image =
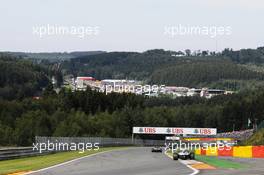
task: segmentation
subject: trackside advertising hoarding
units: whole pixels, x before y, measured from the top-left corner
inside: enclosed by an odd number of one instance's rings
[[[167,134],[176,135],[182,134],[185,135],[216,135],[217,133],[217,129],[215,128],[183,128],[159,127],[133,127],[133,134],[164,134],[169,135]]]

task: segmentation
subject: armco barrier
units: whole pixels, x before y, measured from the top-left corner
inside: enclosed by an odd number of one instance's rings
[[[210,147],[207,149],[202,149],[204,148],[198,149],[196,149],[195,152],[196,155],[217,156],[226,156],[242,158],[264,158],[264,146],[236,146],[232,147],[220,147],[217,149],[213,148],[215,147]]]
[[[208,147],[208,149],[206,151],[206,155],[209,156],[218,156],[218,151],[217,147]]]
[[[248,158],[252,158],[252,146],[234,146],[233,149],[233,157]]]
[[[206,150],[202,148],[201,149],[201,155],[206,155]]]
[[[54,153],[54,151],[44,151],[41,153],[37,152],[39,151],[35,151],[34,152],[33,147],[19,147],[17,148],[4,148],[0,149],[0,160],[5,160],[18,158],[34,156],[39,155],[43,155],[47,154]]]
[[[220,149],[219,147],[218,151],[218,156],[233,156],[233,147],[224,147]]]
[[[166,141],[162,140],[149,140],[135,139],[133,140],[129,138],[115,138],[93,137],[41,137],[37,136],[36,138],[35,136],[35,143],[44,143],[48,146],[48,143],[77,143],[75,144],[82,143],[99,143],[100,148],[101,147],[118,146],[127,146],[131,145],[142,146],[164,146]],[[65,151],[63,149],[55,150],[56,151],[43,150],[41,154],[38,150],[33,150],[33,147],[21,147],[19,148],[4,148],[0,149],[0,160],[4,160],[13,159],[17,158],[41,155],[53,153],[61,151]]]
[[[195,152],[196,155],[201,155],[201,149],[196,149]]]
[[[103,147],[110,146],[127,146],[131,145],[142,146],[163,146],[165,145],[165,141],[163,140],[153,140],[133,139],[133,140],[130,138],[117,138],[97,137],[44,137],[38,136],[36,137],[35,138],[35,143],[43,143],[48,144],[48,142],[53,143],[78,143],[85,143],[83,144],[90,143],[99,143],[99,146]]]
[[[264,158],[264,146],[253,146],[252,151],[252,156],[255,158]]]

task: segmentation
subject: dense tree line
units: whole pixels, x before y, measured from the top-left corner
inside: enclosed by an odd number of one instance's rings
[[[229,84],[224,84],[231,89],[235,89],[235,86],[232,87],[232,83],[245,80],[247,81],[251,80],[262,81],[264,80],[264,74],[260,72],[255,72],[250,70],[243,66],[238,65],[227,60],[208,60],[206,61],[197,61],[187,62],[160,69],[155,70],[151,76],[151,82],[159,83],[163,83],[167,85],[172,85],[192,87],[200,87],[207,86],[213,83],[219,81],[229,80]],[[225,82],[228,83],[228,81]]]
[[[129,78],[143,80],[147,80],[154,70],[172,65],[179,64],[184,62],[193,60],[193,58],[178,57],[172,56],[173,52],[169,51],[165,51],[160,49],[150,50],[142,53],[132,52],[112,52],[95,55],[87,56],[71,59],[71,61],[65,61],[63,64],[64,69],[67,70],[67,73],[71,73],[79,75],[89,75],[93,76],[98,79],[117,78]],[[201,59],[206,59],[204,58],[198,58]]]
[[[253,57],[250,51],[239,50],[239,59],[235,58],[235,55],[234,51],[226,49],[221,53],[209,55],[208,54],[192,55],[179,57],[175,56],[175,52],[156,49],[157,50],[150,50],[142,53],[132,52],[113,52],[87,56],[78,57],[62,63],[62,68],[66,74],[72,74],[75,76],[92,76],[99,80],[111,78],[116,79],[132,79],[143,80],[148,83],[157,83],[169,85],[199,87],[218,87],[231,90],[239,90],[246,86],[256,87],[264,85],[263,79],[264,73],[253,69],[249,69],[248,66],[242,66],[239,64],[250,63],[256,63],[255,59],[262,59],[262,54],[257,54]],[[253,52],[262,53],[263,49],[259,48]],[[258,84],[254,83],[258,80]]]
[[[256,49],[243,49],[235,51],[231,49],[225,49],[221,54],[224,56],[229,58],[233,61],[239,63],[255,63],[257,64],[264,63],[264,47],[260,47]]]
[[[29,61],[17,58],[2,54],[0,54],[0,99],[23,99],[21,98],[32,96],[42,91],[42,87],[43,89],[49,82],[49,80],[47,76],[48,74],[48,70],[42,66],[36,65]]]
[[[262,121],[264,117],[264,91],[260,89],[241,91],[240,93],[226,96],[218,96],[208,100],[197,97],[187,97],[172,99],[166,97],[158,98],[150,98],[129,94],[118,94],[114,93],[106,95],[90,89],[84,91],[74,92],[63,89],[57,94],[50,82],[50,77],[55,75],[57,79],[61,78],[61,72],[68,71],[77,75],[81,74],[104,78],[114,78],[135,77],[141,80],[144,76],[149,81],[155,83],[163,83],[177,85],[198,85],[202,83],[215,83],[216,89],[220,83],[236,84],[235,80],[262,83],[263,77],[262,73],[234,63],[228,60],[216,57],[202,57],[198,60],[194,57],[180,58],[171,56],[171,51],[153,50],[142,53],[106,53],[82,57],[63,64],[47,62],[34,65],[31,61],[1,55],[0,62],[0,145],[30,145],[35,136],[98,136],[121,137],[129,137],[133,126],[165,126],[192,127],[217,127],[220,132],[231,131],[233,127],[237,130],[248,128],[248,119]],[[40,95],[40,99],[31,98],[35,95]]]
[[[101,54],[99,53],[104,53],[104,51],[77,51],[73,52],[42,52],[38,53],[26,52],[0,52],[0,54],[3,54],[15,57],[31,60],[31,61],[36,62],[43,61],[43,60],[51,62],[56,62],[64,60],[70,60],[71,58],[75,58],[83,56]]]
[[[159,98],[148,98],[131,94],[117,94],[113,93],[108,95],[87,89],[88,91],[74,92],[63,90],[57,95],[52,89],[46,88],[42,98],[38,100],[29,98],[20,101],[14,100],[12,101],[0,100],[0,145],[30,145],[35,136],[96,136],[123,137],[129,137],[133,126],[144,126],[199,127],[217,127],[220,132],[232,130],[234,125],[236,130],[244,129],[248,128],[247,124],[248,118],[252,119],[256,118],[261,122],[264,118],[264,91],[242,93],[226,96],[220,96],[207,100],[203,99],[186,97],[177,99]]]

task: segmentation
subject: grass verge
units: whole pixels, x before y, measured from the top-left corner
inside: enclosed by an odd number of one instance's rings
[[[220,168],[227,168],[238,169],[245,168],[248,167],[244,164],[239,163],[230,161],[230,160],[219,159],[218,157],[207,156],[195,155],[195,160],[202,162],[215,167]],[[170,156],[172,156],[172,152],[169,151],[166,153]]]
[[[97,151],[93,150],[89,151],[85,151],[84,153],[80,153],[77,151],[68,152],[64,152],[47,155],[31,157],[17,159],[11,160],[0,161],[0,175],[24,171],[32,171],[44,168],[51,166],[71,160],[85,156],[90,155],[101,152],[119,149],[125,148],[127,147],[110,147],[106,148],[101,148]]]
[[[234,162],[228,160],[220,159],[217,157],[204,156],[196,155],[196,160],[199,161],[203,162],[209,165],[220,168],[228,168],[237,169],[246,168],[246,165],[240,163]]]

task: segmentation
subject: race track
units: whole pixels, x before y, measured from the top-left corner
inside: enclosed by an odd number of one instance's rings
[[[112,151],[88,157],[78,160],[56,167],[37,172],[30,174],[39,175],[184,175],[191,174],[193,171],[178,161],[174,161],[168,157],[163,153],[151,153],[151,148],[128,148],[130,149]]]

